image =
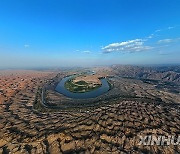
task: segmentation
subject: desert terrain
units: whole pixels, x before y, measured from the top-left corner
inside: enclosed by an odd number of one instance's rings
[[[17,96],[16,95],[21,93],[23,95],[23,93],[22,92],[25,90],[30,92],[28,93],[34,93],[38,85],[38,84],[43,82],[43,77],[47,77],[50,73],[51,72],[43,72],[27,70],[9,70],[5,71],[0,71],[0,104],[7,102],[13,99]]]
[[[173,135],[177,136],[180,132],[180,108],[179,73],[177,68],[166,68],[166,70],[162,68],[157,69],[125,66],[120,66],[116,65],[111,67],[93,68],[97,75],[109,77],[109,81],[113,87],[107,93],[94,99],[82,100],[68,98],[57,92],[54,89],[58,82],[65,76],[72,74],[77,71],[21,71],[0,71],[0,78],[1,99],[0,110],[0,153],[11,153],[15,154],[22,153],[50,153],[54,154],[61,153],[115,153],[168,153],[180,153],[180,145],[160,146],[154,145],[148,146],[138,145],[139,141],[138,135]],[[45,90],[43,96],[42,92],[43,86]]]
[[[75,83],[80,81],[84,81],[88,83],[98,84],[102,84],[101,83],[99,79],[101,76],[93,75],[87,75],[85,76],[79,76],[74,79],[73,82],[75,82]]]

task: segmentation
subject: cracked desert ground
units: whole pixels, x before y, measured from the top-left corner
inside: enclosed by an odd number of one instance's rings
[[[107,100],[106,102],[92,108],[76,109],[67,110],[63,109],[51,110],[43,110],[43,111],[33,108],[33,104],[39,87],[40,87],[47,83],[59,74],[62,76],[67,75],[72,73],[63,73],[60,71],[49,71],[15,70],[0,71],[0,153],[4,154],[8,153],[17,154],[25,153],[35,154],[48,153],[52,154],[69,153],[87,153],[85,154],[94,153],[110,154],[127,153],[162,153],[171,154],[180,152],[180,145],[160,146],[154,145],[150,146],[138,145],[139,140],[137,135],[147,135],[151,134],[160,135],[176,135],[180,134],[180,111],[179,107],[180,97],[179,93],[170,92],[165,88],[160,90],[155,88],[155,85],[149,83],[145,83],[140,80],[129,78],[122,78],[118,76],[118,70],[114,68],[95,68],[94,70],[100,75],[110,75],[118,77],[118,78],[111,80],[114,86],[110,94],[106,95],[116,94],[116,98]],[[53,91],[50,90],[48,94],[51,95],[56,103],[58,98],[55,97]],[[65,99],[63,95],[61,100]],[[130,97],[125,96],[127,93]]]

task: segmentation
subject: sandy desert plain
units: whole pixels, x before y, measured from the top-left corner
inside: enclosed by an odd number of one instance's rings
[[[59,93],[54,90],[58,82],[66,76],[71,75],[77,72],[83,72],[85,69],[58,70],[37,71],[33,70],[0,70],[0,153],[4,154],[9,153],[18,154],[23,153],[27,154],[46,153],[54,154],[63,153],[98,153],[108,154],[129,153],[164,153],[168,154],[175,153],[180,153],[180,145],[167,145],[163,146],[153,145],[148,146],[144,145],[138,145],[140,135],[165,135],[163,136],[173,135],[178,136],[180,133],[180,67],[152,68],[129,66],[114,65],[109,67],[99,67],[86,69],[95,71],[97,76],[106,77],[112,86],[108,92],[95,98],[89,99],[77,99],[69,98]]]

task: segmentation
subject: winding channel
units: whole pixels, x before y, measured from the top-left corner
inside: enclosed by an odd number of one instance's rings
[[[58,84],[55,89],[58,92],[68,97],[77,99],[81,99],[94,98],[99,96],[107,92],[110,88],[109,84],[106,78],[104,78],[100,79],[101,83],[101,87],[98,88],[94,90],[88,92],[80,93],[75,93],[71,92],[65,88],[65,82],[69,80],[69,79],[73,77],[73,75],[71,76],[69,76],[62,79]]]

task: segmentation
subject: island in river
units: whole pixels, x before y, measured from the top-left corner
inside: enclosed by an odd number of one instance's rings
[[[100,80],[99,79],[96,75],[83,75],[79,76],[76,77],[72,78],[71,78],[65,82],[65,88],[70,91],[76,93],[81,93],[88,92],[94,90],[98,88],[102,85]]]
[[[75,76],[77,75],[73,75],[64,78],[59,82],[55,89],[58,92],[68,97],[73,98],[81,99],[94,98],[103,94],[109,91],[110,87],[108,82],[107,79],[102,77],[103,76],[95,75],[81,75]]]

